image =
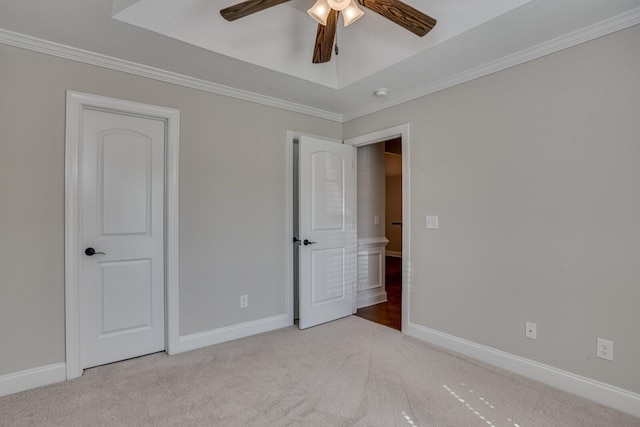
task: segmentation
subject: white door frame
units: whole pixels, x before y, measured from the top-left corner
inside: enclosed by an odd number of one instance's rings
[[[179,331],[178,218],[178,176],[179,130],[180,114],[179,110],[67,90],[66,118],[65,165],[65,322],[66,344],[66,376],[68,380],[82,375],[81,358],[81,290],[79,281],[83,246],[82,237],[82,217],[81,213],[82,199],[82,148],[81,143],[83,112],[87,108],[164,120],[166,124],[165,163],[165,328],[166,351],[169,355],[178,351]]]
[[[410,255],[410,235],[411,230],[410,213],[410,147],[409,124],[407,123],[369,133],[345,140],[344,144],[359,147],[389,140],[401,136],[402,155],[403,159],[402,164],[402,220],[403,224],[402,231],[402,309],[401,330],[406,332],[408,328],[410,301],[409,303],[412,274],[412,267]],[[285,147],[286,165],[285,172],[286,210],[285,214],[286,236],[286,276],[288,285],[286,289],[285,296],[289,324],[293,324],[294,303],[293,298],[294,279],[293,270],[293,165],[293,146],[294,140],[305,134],[288,130]]]
[[[402,284],[401,331],[407,331],[408,329],[411,287],[412,273],[412,266],[410,252],[411,221],[410,216],[410,151],[409,124],[407,123],[369,133],[345,140],[345,144],[351,145],[355,147],[359,147],[386,141],[397,137],[401,137],[402,160]]]

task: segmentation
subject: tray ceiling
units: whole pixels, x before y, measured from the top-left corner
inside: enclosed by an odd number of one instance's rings
[[[121,21],[215,52],[276,71],[334,88],[341,88],[450,39],[530,1],[526,0],[487,0],[480,2],[476,0],[404,0],[408,4],[436,18],[439,24],[423,38],[417,36],[363,7],[365,15],[351,26],[345,28],[341,22],[336,31],[340,54],[326,64],[311,64],[317,24],[305,13],[315,0],[294,0],[259,12],[233,22],[225,21],[218,11],[240,0],[185,0],[177,2],[172,0],[141,0],[132,2],[114,4],[114,18]]]
[[[591,0],[569,1],[543,0],[403,0],[439,20],[432,32],[420,38],[366,9],[364,17],[347,28],[339,27],[340,56],[327,64],[313,65],[311,61],[316,25],[305,13],[314,0],[294,0],[233,22],[223,21],[218,11],[238,0],[28,0],[0,0],[0,43],[10,44],[183,85],[339,121],[348,120],[563,49],[600,36],[640,23],[640,0]],[[389,95],[381,99],[373,95],[376,88],[388,88]]]

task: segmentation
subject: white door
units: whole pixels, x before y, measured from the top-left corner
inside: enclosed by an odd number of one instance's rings
[[[308,137],[301,137],[299,143],[299,236],[301,241],[299,247],[299,327],[303,329],[352,314],[357,272],[356,188],[355,148],[334,142]]]
[[[164,263],[164,183],[165,121],[113,112],[84,109],[82,123],[82,237],[85,253],[82,261],[80,282],[81,304],[81,367],[86,368],[164,350],[165,346]],[[96,252],[93,256],[90,247]]]

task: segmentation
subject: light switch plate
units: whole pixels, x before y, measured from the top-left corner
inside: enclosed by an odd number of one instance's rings
[[[426,229],[438,229],[438,216],[436,215],[427,215],[426,218]]]

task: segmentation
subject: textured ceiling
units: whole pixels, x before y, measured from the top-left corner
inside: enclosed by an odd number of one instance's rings
[[[421,39],[371,12],[338,35],[341,48],[339,60],[309,71],[315,76],[294,73],[287,68],[309,67],[316,25],[302,12],[308,5],[302,0],[277,6],[268,11],[230,23],[219,19],[218,10],[236,1],[207,0],[159,1],[168,4],[189,4],[203,12],[195,16],[200,25],[209,23],[225,29],[217,34],[228,51],[220,53],[178,39],[176,34],[168,36],[114,19],[112,14],[124,13],[132,7],[159,0],[134,1],[130,0],[0,0],[0,42],[4,33],[13,32],[171,72],[199,81],[239,90],[349,119],[472,78],[579,42],[586,33],[590,38],[640,22],[640,0],[584,0],[568,1],[544,0],[488,2],[494,5],[519,5],[491,19],[485,16],[481,18],[465,5],[484,2],[461,0],[415,0],[407,2],[439,20],[436,29]],[[268,57],[267,44],[294,56],[301,65],[285,61],[272,68],[237,58],[242,50],[264,50],[260,55]],[[176,16],[156,15],[152,20],[170,33],[191,26],[188,22],[175,22]],[[387,98],[375,98],[373,90],[381,87],[389,88]],[[282,15],[290,18],[292,27],[282,29]],[[367,57],[375,57],[375,66],[367,67]],[[264,32],[253,33],[257,21]],[[447,13],[437,8],[443,4],[451,8]],[[351,56],[362,59],[360,63],[347,60]],[[207,39],[206,26],[200,41]],[[378,41],[373,40],[370,31],[377,35]]]

